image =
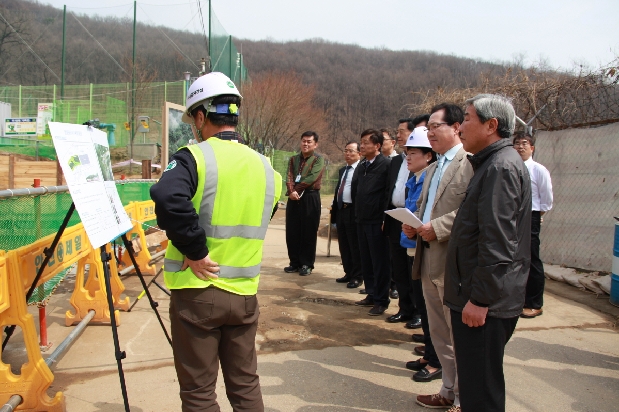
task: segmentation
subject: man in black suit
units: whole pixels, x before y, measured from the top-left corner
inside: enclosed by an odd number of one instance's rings
[[[357,232],[357,224],[355,220],[354,206],[351,191],[351,185],[354,172],[359,162],[360,158],[359,143],[350,141],[345,145],[344,155],[347,166],[343,167],[339,170],[339,177],[335,192],[331,210],[332,220],[336,222],[338,237],[338,243],[345,275],[335,281],[339,283],[347,283],[347,288],[358,288],[363,282],[363,278],[361,270],[361,261],[359,249],[359,244]]]
[[[389,297],[390,277],[388,262],[388,245],[382,230],[386,201],[387,180],[390,160],[381,154],[381,148],[384,138],[381,132],[377,130],[369,129],[361,133],[360,154],[366,158],[356,169],[353,177],[351,189],[358,229],[359,248],[361,255],[361,265],[367,297],[361,301],[355,302],[356,305],[373,307],[367,314],[373,316],[382,315],[389,305],[390,301]]]

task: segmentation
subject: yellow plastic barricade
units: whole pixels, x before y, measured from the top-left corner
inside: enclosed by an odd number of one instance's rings
[[[75,314],[68,310],[65,315],[65,325],[69,326],[82,320],[88,313],[91,309],[95,311],[95,315],[91,322],[96,323],[107,323],[111,322],[109,307],[108,307],[103,268],[103,264],[99,247],[96,250],[91,247],[88,255],[79,261],[76,274],[75,288],[69,301],[75,310]],[[118,309],[128,310],[130,302],[129,297],[121,300],[120,295],[125,289],[119,277],[115,260],[112,255],[112,259],[109,261],[110,271],[110,278],[114,307]],[[120,325],[119,311],[115,310],[116,324]],[[89,265],[88,278],[85,283],[85,273],[86,265]],[[109,242],[106,246],[106,252],[113,254]]]
[[[78,224],[65,229],[61,238],[39,281],[39,285],[45,282],[83,258],[86,257],[91,249],[90,243],[82,224]],[[45,248],[50,247],[56,234],[51,234],[29,245],[24,246],[14,250],[16,254],[18,261],[20,280],[24,294],[29,290],[45,258],[44,252]]]
[[[8,279],[9,297],[10,302],[0,316],[0,327],[4,328],[9,325],[16,325],[21,327],[29,361],[23,365],[20,374],[16,375],[11,372],[10,366],[0,361],[0,404],[4,404],[14,395],[20,395],[24,402],[18,406],[17,410],[40,411],[48,411],[53,412],[66,410],[64,395],[59,391],[52,399],[46,393],[54,378],[52,373],[41,356],[36,329],[32,315],[27,312],[23,281],[23,277],[20,272],[18,254],[14,251],[10,251],[6,257],[0,257],[0,278]]]
[[[126,235],[129,240],[138,239],[140,251],[136,250],[135,258],[140,270],[143,275],[156,275],[156,270],[155,265],[150,264],[152,257],[147,247],[146,236],[142,227],[141,222],[146,222],[155,218],[154,206],[154,201],[145,201],[141,202],[132,202],[124,208],[133,224],[132,228]],[[121,262],[125,268],[133,264],[127,251],[122,257]]]
[[[10,306],[9,285],[8,277],[6,269],[6,261],[4,258],[6,255],[4,251],[0,249],[0,314],[6,310]]]

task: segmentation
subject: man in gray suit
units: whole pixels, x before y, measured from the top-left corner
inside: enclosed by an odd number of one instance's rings
[[[442,388],[438,394],[417,396],[417,403],[428,408],[451,408],[454,412],[459,410],[459,394],[453,345],[451,333],[451,317],[449,309],[443,305],[445,264],[447,257],[447,248],[453,222],[464,196],[473,171],[459,137],[459,129],[464,117],[463,111],[459,106],[443,103],[432,108],[430,118],[427,125],[430,144],[438,156],[438,160],[428,168],[416,214],[423,223],[417,230],[403,224],[403,231],[409,237],[417,236],[416,253],[412,271],[413,279],[421,279],[428,317],[431,338],[442,366]],[[432,378],[433,373],[439,374],[441,371],[427,366],[428,378]]]

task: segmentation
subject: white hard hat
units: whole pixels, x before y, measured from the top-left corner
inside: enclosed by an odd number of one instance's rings
[[[409,136],[407,141],[405,145],[407,147],[432,148],[429,141],[427,136],[428,130],[424,125],[419,127],[415,128]]]
[[[186,106],[186,110],[182,118],[183,123],[191,123],[191,117],[189,113],[199,105],[212,98],[221,95],[234,95],[242,97],[234,83],[224,74],[219,72],[211,72],[196,79],[191,85],[187,93]]]

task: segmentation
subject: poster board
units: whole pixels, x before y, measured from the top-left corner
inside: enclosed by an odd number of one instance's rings
[[[37,106],[37,130],[36,134],[39,139],[49,139],[51,138],[48,126],[49,122],[53,121],[53,103],[39,103]]]
[[[162,143],[161,164],[162,170],[165,170],[170,158],[179,148],[188,144],[190,140],[194,138],[190,125],[186,124],[182,122],[182,115],[185,110],[184,106],[168,102],[165,102],[162,117],[163,121],[162,124],[163,132]]]
[[[101,130],[88,126],[53,122],[49,122],[49,127],[58,158],[71,195],[77,211],[81,219],[89,239],[94,248],[100,247],[130,230],[132,225],[119,197],[113,175],[107,138],[107,134]]]
[[[37,132],[37,118],[6,118],[4,126],[4,136],[18,136],[23,135],[32,136],[36,136]]]

